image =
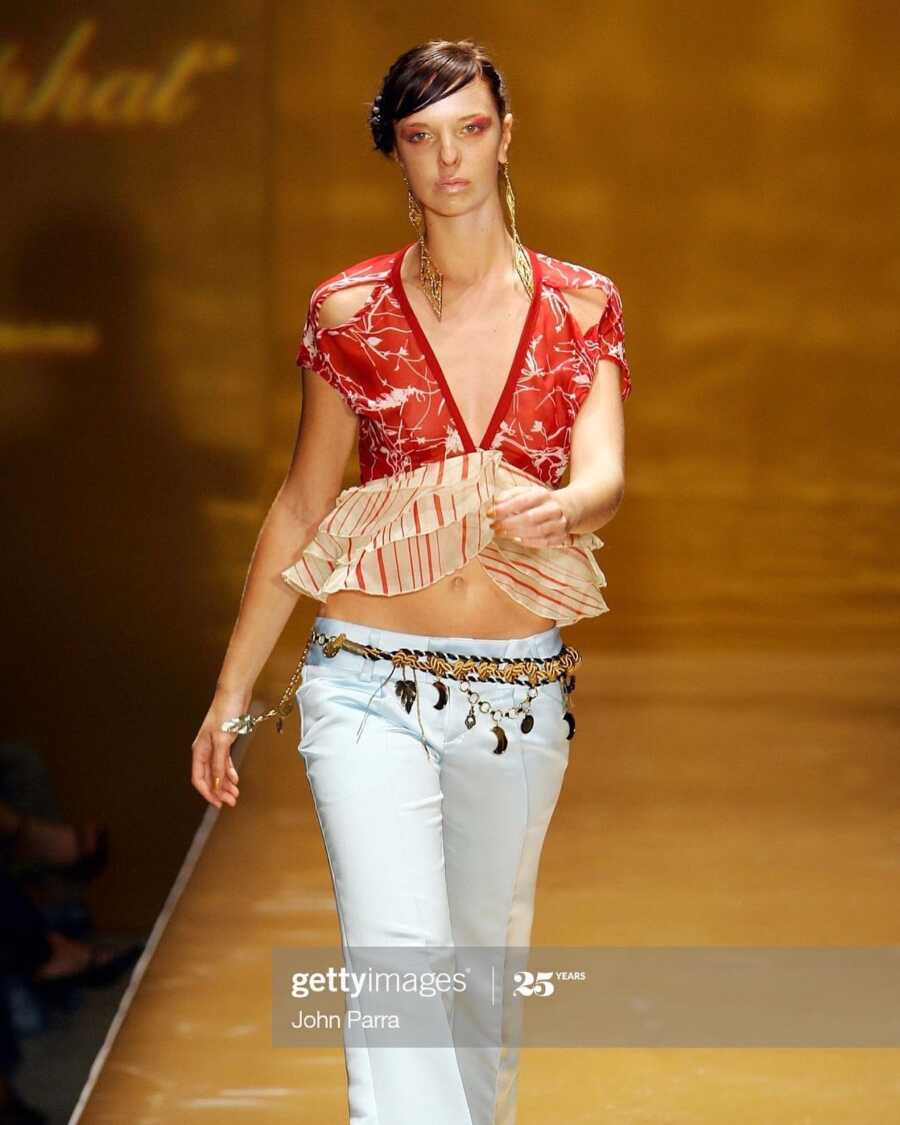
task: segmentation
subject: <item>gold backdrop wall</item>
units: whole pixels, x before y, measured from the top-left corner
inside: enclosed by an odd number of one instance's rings
[[[189,745],[209,702],[258,524],[286,467],[300,404],[294,354],[312,285],[350,263],[413,240],[398,170],[371,150],[365,108],[390,60],[424,38],[473,36],[489,46],[506,75],[516,122],[510,164],[521,236],[529,246],[609,273],[621,290],[635,391],[628,402],[626,502],[601,535],[610,614],[572,630],[575,645],[588,629],[612,660],[625,647],[871,648],[896,645],[898,617],[896,552],[898,383],[893,343],[900,273],[895,195],[900,97],[893,57],[898,18],[884,5],[770,3],[725,9],[706,3],[403,6],[341,1],[330,4],[233,2],[153,7],[37,5],[5,18],[0,39],[0,154],[3,164],[2,366],[6,735],[30,739],[51,762],[70,812],[98,811],[112,822],[119,852],[101,904],[107,922],[148,923],[166,891],[204,805],[188,785]],[[22,115],[22,100],[81,33],[88,39],[75,69],[100,87],[93,119],[73,119],[77,80],[53,113]],[[293,664],[315,605],[304,600],[260,686],[276,690]],[[156,99],[122,96],[121,72],[156,75]]]
[[[611,654],[624,645],[893,645],[898,621],[895,517],[900,480],[895,436],[900,383],[893,346],[900,276],[896,184],[900,150],[900,89],[892,56],[900,21],[891,7],[839,1],[720,6],[700,3],[458,5],[417,10],[345,1],[315,8],[282,4],[278,10],[278,303],[282,358],[289,360],[310,285],[347,264],[412,240],[399,171],[369,149],[365,105],[398,52],[431,36],[473,37],[487,43],[507,77],[516,124],[510,157],[520,235],[532,247],[609,273],[621,290],[635,391],[627,403],[627,479],[625,505],[601,535],[610,614],[584,628],[600,630]],[[277,449],[285,447],[294,404],[290,370],[274,380],[283,393]]]
[[[205,805],[189,784],[190,745],[209,704],[259,518],[268,414],[269,103],[264,67],[268,12],[261,4],[230,1],[154,6],[36,4],[5,15],[0,40],[0,162],[3,168],[0,285],[0,375],[2,379],[3,623],[4,740],[29,745],[47,760],[69,816],[97,815],[111,823],[113,857],[110,871],[94,887],[101,924],[147,925],[160,907]]]

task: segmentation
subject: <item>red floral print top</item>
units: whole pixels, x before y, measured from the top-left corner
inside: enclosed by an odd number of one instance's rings
[[[598,360],[609,357],[619,365],[622,399],[630,395],[631,381],[624,349],[624,328],[621,297],[614,283],[604,274],[530,250],[534,280],[534,294],[510,370],[486,432],[477,444],[467,430],[450,389],[400,281],[400,267],[407,247],[361,261],[315,287],[295,362],[318,373],[342,394],[359,419],[359,457],[362,482],[416,468],[424,463],[480,449],[499,449],[508,463],[521,468],[548,486],[556,486],[568,466],[572,424],[591,385]],[[361,308],[346,323],[330,328],[318,327],[318,310],[327,296],[347,286],[376,283]],[[602,288],[608,299],[601,317],[583,334],[570,310],[563,289]]]
[[[615,284],[603,274],[530,250],[535,289],[511,367],[484,436],[477,444],[468,431],[444,375],[401,284],[400,267],[408,247],[367,259],[322,282],[314,290],[296,361],[320,375],[339,391],[359,419],[359,456],[363,484],[343,490],[300,557],[280,574],[289,586],[323,602],[333,591],[352,589],[384,597],[429,586],[477,557],[487,574],[513,600],[561,625],[608,611],[601,591],[607,582],[592,553],[604,543],[593,533],[571,534],[566,543],[536,548],[494,533],[486,512],[505,489],[532,484],[556,489],[569,464],[572,427],[601,358],[611,358],[618,366],[622,399],[630,395],[631,381],[625,354],[621,298]],[[319,327],[318,312],[327,295],[351,285],[373,286],[363,304],[348,321],[333,327]],[[599,320],[582,333],[562,291],[581,288],[603,288],[607,299]]]

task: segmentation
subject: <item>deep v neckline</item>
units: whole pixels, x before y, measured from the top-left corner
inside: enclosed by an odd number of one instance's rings
[[[507,410],[520,374],[526,350],[530,341],[539,305],[541,289],[541,277],[540,264],[536,254],[529,248],[525,247],[532,264],[534,290],[513,358],[495,407],[480,443],[476,447],[439,362],[408,298],[401,277],[401,267],[406,254],[415,243],[411,243],[396,252],[391,271],[391,284],[404,315],[425,357],[428,368],[439,388],[467,452],[488,449]]]

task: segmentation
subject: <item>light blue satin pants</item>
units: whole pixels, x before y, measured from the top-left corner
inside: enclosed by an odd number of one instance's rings
[[[464,724],[470,705],[454,680],[447,679],[447,705],[436,710],[432,673],[415,672],[420,706],[407,711],[394,686],[402,674],[386,660],[375,661],[343,650],[331,658],[312,645],[297,694],[301,725],[300,748],[330,867],[345,957],[356,946],[529,946],[540,853],[568,765],[569,745],[560,683],[542,684],[531,706],[535,724],[527,734],[518,729],[521,719],[504,719],[508,748],[498,755],[491,716],[480,712],[472,730]],[[344,1035],[350,1123],[358,1125],[515,1125],[519,1052],[517,1042],[504,1041],[507,1026],[501,1010],[497,1043],[491,1047],[423,1046],[367,1047],[350,1045]],[[512,640],[406,634],[318,616],[315,629],[387,649],[408,648],[500,657],[552,657],[563,645],[558,627]],[[496,707],[510,708],[525,699],[525,686],[478,682],[472,686]],[[463,1029],[468,1011],[457,996],[452,1013],[453,1029]]]

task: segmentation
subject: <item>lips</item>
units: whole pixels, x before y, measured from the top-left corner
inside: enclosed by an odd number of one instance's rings
[[[438,181],[438,186],[444,187],[449,186],[462,186],[468,183],[469,181],[459,178],[455,178]]]

